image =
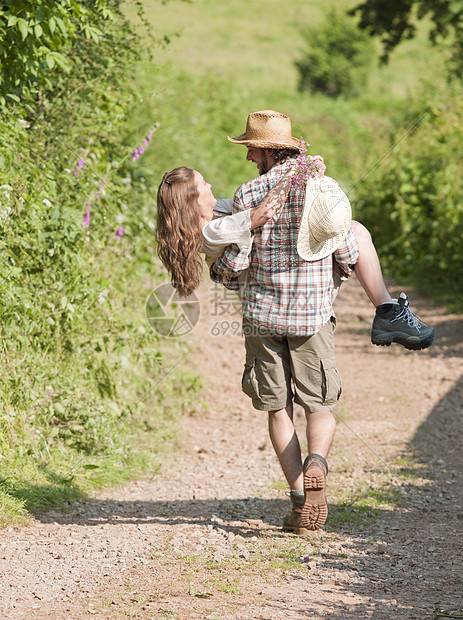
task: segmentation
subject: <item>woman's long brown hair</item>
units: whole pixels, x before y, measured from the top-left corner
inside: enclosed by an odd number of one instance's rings
[[[181,296],[188,296],[198,287],[201,279],[203,264],[199,254],[202,246],[201,222],[198,204],[198,192],[196,186],[193,169],[186,167],[179,167],[165,173],[158,190],[157,199],[157,210],[156,235],[158,254],[162,262],[170,275],[172,284]]]

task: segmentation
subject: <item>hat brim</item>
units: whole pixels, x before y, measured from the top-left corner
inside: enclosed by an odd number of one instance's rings
[[[311,262],[325,258],[337,250],[341,245],[351,227],[351,206],[347,197],[335,180],[325,176],[323,179],[312,179],[307,183],[304,207],[297,239],[297,250],[299,255],[305,260]],[[345,206],[347,215],[345,224],[340,232],[335,236],[323,242],[317,241],[313,236],[309,227],[309,214],[313,204],[317,196],[321,190],[320,188],[322,181],[327,181],[333,183],[340,202]]]
[[[269,149],[290,149],[294,150],[301,151],[302,147],[300,140],[293,137],[289,140],[284,142],[260,140],[252,140],[246,139],[246,134],[242,134],[234,138],[228,136],[228,140],[232,143],[237,144],[241,144],[250,147]]]

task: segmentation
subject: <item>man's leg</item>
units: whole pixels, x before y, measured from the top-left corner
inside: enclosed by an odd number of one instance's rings
[[[335,321],[333,317],[320,330],[310,337],[291,337],[289,343],[295,390],[295,401],[303,407],[306,415],[306,429],[309,454],[303,465],[303,476],[304,494],[300,508],[300,527],[309,530],[317,530],[325,523],[328,513],[326,494],[326,478],[328,467],[326,460],[336,431],[336,421],[332,412],[341,394],[341,379],[336,367],[334,351],[334,341]]]
[[[326,459],[333,440],[336,428],[336,423],[333,413],[327,409],[312,413],[306,409],[308,454],[303,466],[304,503],[301,507],[301,526],[311,530],[319,529],[325,522],[328,515],[328,509],[326,497],[326,477],[328,470]]]
[[[307,423],[306,427],[308,451],[309,454],[315,453],[320,455],[326,459],[333,440],[336,428],[336,422],[333,413],[327,409],[319,412],[311,413],[306,410],[306,417]]]
[[[291,366],[287,338],[274,334],[266,334],[261,330],[256,330],[248,319],[243,318],[243,330],[245,335],[246,359],[242,382],[243,391],[252,398],[255,409],[267,411],[269,435],[276,454],[290,489],[290,494],[293,505],[293,511],[285,517],[283,529],[299,534],[308,534],[309,530],[300,526],[301,511],[304,500],[302,462],[300,446],[293,422],[293,400]]]
[[[310,534],[309,528],[301,526],[301,514],[305,499],[302,462],[300,446],[293,422],[293,402],[284,409],[269,411],[268,416],[269,434],[276,454],[290,489],[290,495],[292,503],[292,511],[284,517],[283,530],[298,534]]]
[[[300,446],[293,422],[293,404],[291,403],[284,409],[268,412],[268,419],[269,435],[273,446],[283,471],[285,477],[291,490],[303,491],[303,484],[302,463]]]
[[[307,426],[306,427],[309,455],[315,454],[321,458],[308,457],[303,470],[300,445],[293,422],[293,403],[282,409],[268,412],[269,434],[275,451],[290,489],[293,508],[292,512],[284,518],[284,529],[301,535],[322,526],[327,516],[327,508],[325,492],[325,481],[327,469],[324,464],[333,440],[336,428],[335,418],[331,411],[325,410],[310,413],[306,411]]]

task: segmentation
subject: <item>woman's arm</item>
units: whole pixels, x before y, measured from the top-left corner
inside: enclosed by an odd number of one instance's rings
[[[210,256],[218,257],[226,246],[233,244],[238,245],[241,249],[250,245],[252,240],[251,231],[269,222],[284,203],[293,183],[294,178],[298,179],[302,174],[298,163],[294,163],[276,185],[267,194],[257,207],[229,215],[220,215],[203,227],[203,252]],[[317,160],[317,176],[322,177],[326,168],[320,156],[314,156],[312,160]],[[226,209],[228,201],[223,201],[222,209]]]
[[[209,256],[218,257],[227,246],[233,244],[243,247],[250,245],[252,241],[251,230],[251,214],[249,210],[230,215],[220,216],[214,219],[203,227],[202,231],[203,241],[202,251]]]
[[[225,215],[217,217],[203,227],[202,232],[204,240],[203,251],[209,255],[217,255],[218,251],[231,244],[236,244],[242,247],[251,243],[250,231],[270,221],[278,209],[284,202],[291,186],[291,170],[284,175],[280,181],[267,195],[256,208],[229,215]]]
[[[259,204],[258,206],[251,210],[251,230],[264,225],[272,219],[276,212],[284,203],[291,188],[292,178],[294,174],[294,170],[291,168],[269,192]]]
[[[251,211],[251,230],[263,225],[272,219],[278,209],[283,205],[290,190],[295,180],[299,184],[305,183],[307,180],[306,176],[307,170],[297,159],[291,165],[291,167],[278,183],[267,195],[258,206]],[[316,175],[318,178],[322,178],[326,169],[323,158],[317,155],[309,158],[311,163],[309,170],[312,176]]]

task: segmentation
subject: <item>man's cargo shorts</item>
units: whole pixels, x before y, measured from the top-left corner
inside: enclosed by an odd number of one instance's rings
[[[246,356],[245,367],[242,380],[242,389],[252,400],[254,408],[265,411],[284,409],[293,399],[307,411],[314,412],[333,409],[339,399],[342,389],[341,378],[336,368],[334,349],[335,318],[333,317],[313,336],[291,336],[272,333],[254,324],[246,318],[243,319],[243,330],[245,338]]]

